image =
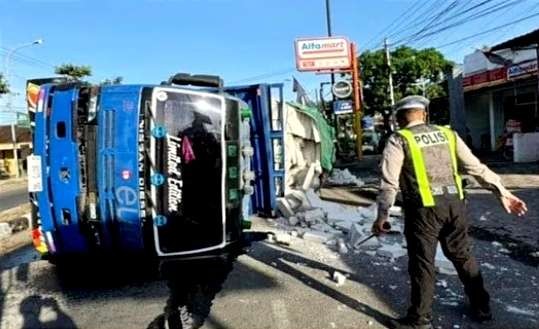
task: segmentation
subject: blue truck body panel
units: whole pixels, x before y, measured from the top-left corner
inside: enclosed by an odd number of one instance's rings
[[[57,90],[53,93],[49,124],[49,155],[50,169],[49,176],[51,188],[62,193],[52,193],[53,210],[56,226],[61,238],[59,242],[63,248],[77,252],[86,252],[88,247],[80,229],[79,223],[78,200],[80,188],[78,149],[73,124],[73,114],[77,93],[77,89]]]
[[[35,116],[35,123],[33,139],[33,153],[41,157],[41,164],[42,168],[48,168],[49,161],[47,149],[48,131],[48,125],[45,116],[46,110],[48,106],[48,97],[42,97],[39,106],[41,107]],[[52,212],[52,203],[50,199],[50,194],[48,180],[48,175],[42,175],[42,182],[43,190],[36,193],[37,200],[40,211],[40,221],[43,231],[49,232],[53,232],[56,228]],[[49,95],[51,85],[45,85],[40,88],[42,88],[41,95]]]
[[[254,148],[254,155],[252,161],[252,170],[256,172],[255,187],[255,192],[252,197],[252,205],[251,209],[255,212],[267,216],[275,216],[276,212],[276,202],[277,198],[283,196],[284,188],[284,152],[283,113],[282,84],[256,84],[247,86],[229,87],[225,88],[225,92],[241,99],[248,104],[252,112],[251,123],[251,143]],[[280,161],[276,157],[277,153],[274,149],[274,141],[281,145],[281,157],[282,166],[276,169],[275,164]],[[276,111],[279,118],[272,118],[272,107],[276,104],[281,107]],[[271,126],[273,121],[280,125],[280,128]],[[276,103],[271,105],[273,99]]]
[[[98,126],[102,127],[98,134],[98,187],[100,198],[99,207],[104,227],[108,231],[106,235],[108,240],[122,250],[137,251],[144,248],[141,218],[140,213],[138,155],[138,124],[142,86],[111,86],[102,88],[98,116]],[[111,221],[115,221],[116,232],[110,233]],[[111,238],[113,233],[116,237],[113,242]]]

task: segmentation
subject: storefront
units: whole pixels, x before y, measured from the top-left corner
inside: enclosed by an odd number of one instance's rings
[[[464,76],[463,83],[465,107],[466,129],[466,139],[475,150],[490,151],[497,150],[503,145],[508,134],[515,131],[525,133],[539,131],[538,90],[539,86],[537,66],[537,57],[536,42],[531,42],[532,38],[539,38],[539,30],[518,38],[513,39],[493,47],[487,51],[477,51],[465,57],[464,62]]]
[[[16,166],[14,156],[14,145],[12,141],[11,126],[0,126],[0,178],[7,176],[16,176]],[[32,147],[30,129],[17,127],[16,132],[17,144],[16,142],[17,149],[19,173],[23,175],[26,171],[26,157],[32,153]]]

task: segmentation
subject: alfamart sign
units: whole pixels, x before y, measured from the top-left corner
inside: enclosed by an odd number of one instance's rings
[[[350,48],[350,43],[346,38],[340,37],[329,37],[327,38],[320,38],[298,39],[295,42],[296,58],[296,64],[298,71],[314,71],[340,69],[348,69],[351,67]]]

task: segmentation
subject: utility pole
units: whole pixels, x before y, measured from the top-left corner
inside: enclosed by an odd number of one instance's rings
[[[326,15],[327,31],[328,37],[332,37],[331,15],[330,0],[326,0],[325,2],[326,6]],[[331,73],[331,86],[332,88],[335,83],[335,77],[334,73]],[[332,99],[335,100],[335,97],[332,92]]]
[[[13,55],[19,50],[23,48],[35,45],[39,45],[43,43],[43,39],[38,39],[31,42],[20,45],[8,51],[5,57],[4,68],[5,77],[8,82],[11,82],[9,73],[10,67],[10,62]],[[19,178],[20,174],[18,156],[18,148],[16,136],[16,129],[15,124],[11,124],[11,129],[12,141],[13,147],[13,151],[15,166],[15,173],[17,178]],[[12,99],[13,93],[10,92],[8,95],[7,107],[9,111],[12,111]]]
[[[393,82],[391,68],[390,51],[389,53],[388,41],[385,37],[384,42],[386,64],[388,68],[389,89],[390,96],[391,102],[391,106],[394,106],[395,102],[394,95],[393,86]]]
[[[416,81],[416,83],[412,84],[417,86],[421,89],[422,93],[422,96],[425,97],[426,97],[427,85],[430,80],[423,77],[422,77]]]

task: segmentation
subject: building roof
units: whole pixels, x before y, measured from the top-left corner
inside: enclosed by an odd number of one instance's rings
[[[509,48],[516,48],[529,46],[535,44],[539,44],[539,29],[536,30],[503,42],[492,47],[490,50],[493,51]]]
[[[16,134],[17,142],[31,142],[31,132],[29,128],[16,127]],[[12,143],[11,126],[9,125],[3,125],[5,126],[0,126],[0,144],[8,143]]]

